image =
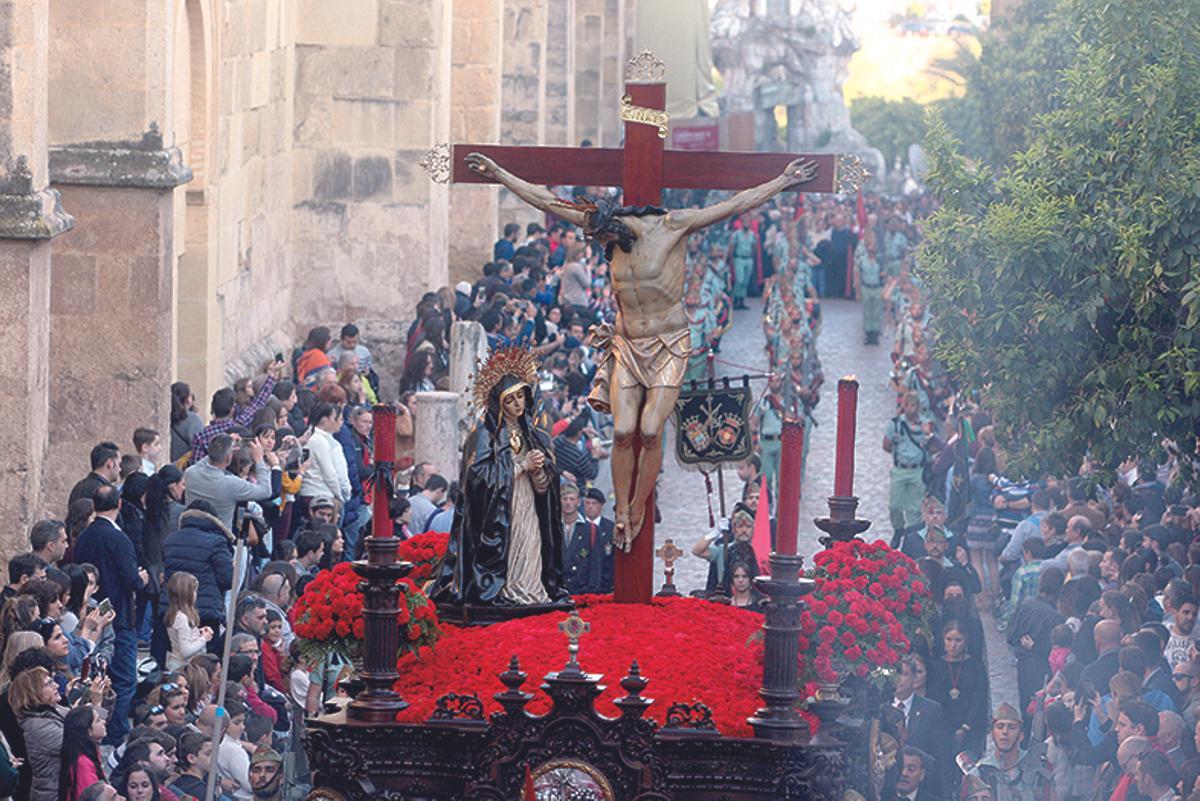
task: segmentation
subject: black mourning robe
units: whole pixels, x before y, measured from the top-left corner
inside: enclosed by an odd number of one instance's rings
[[[498,422],[498,404],[494,404],[484,419],[469,434],[463,449],[460,476],[461,502],[456,506],[448,549],[438,578],[430,597],[436,603],[455,605],[509,605],[509,601],[501,597],[507,573],[511,506],[514,468],[511,448],[506,432]],[[553,448],[546,434],[533,426],[533,398],[528,395],[525,415],[521,423],[527,447],[537,447],[547,454],[545,467],[550,487],[543,493],[534,492],[541,542],[542,582],[552,602],[569,598],[562,572],[563,540],[559,475],[552,458]]]

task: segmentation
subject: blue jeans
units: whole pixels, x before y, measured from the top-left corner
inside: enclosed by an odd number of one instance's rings
[[[139,621],[137,635],[139,640],[144,643],[150,643],[152,638],[152,625],[156,606],[152,599],[147,599],[146,603],[137,611]]]
[[[109,665],[109,675],[116,698],[107,726],[107,736],[102,743],[116,747],[123,743],[130,729],[130,713],[137,682],[136,670],[137,654],[137,631],[131,627],[114,627],[115,642],[113,656]]]

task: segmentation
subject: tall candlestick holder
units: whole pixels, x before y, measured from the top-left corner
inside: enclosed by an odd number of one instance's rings
[[[857,510],[860,499],[856,496],[828,496],[829,516],[814,519],[814,525],[826,534],[818,540],[826,550],[839,542],[846,542],[856,538],[870,528],[872,524],[870,520],[857,518]]]
[[[811,729],[796,709],[800,700],[798,659],[802,597],[814,590],[815,582],[800,577],[804,558],[796,553],[798,540],[800,488],[804,427],[795,419],[785,419],[781,435],[781,460],[779,474],[779,497],[775,551],[769,557],[770,575],[756,577],[755,586],[768,597],[764,612],[764,660],[763,681],[759,694],[765,704],[748,720],[757,738],[779,742],[806,744],[811,736]]]
[[[758,693],[765,704],[748,720],[757,738],[780,742],[806,744],[812,735],[809,725],[800,715],[797,706],[801,699],[799,687],[799,638],[801,630],[802,597],[815,589],[815,581],[799,577],[804,562],[800,555],[772,552],[770,559],[771,575],[755,578],[755,586],[768,597],[764,615],[764,667],[763,684]]]
[[[399,581],[413,569],[412,564],[398,560],[399,539],[395,537],[390,511],[393,489],[395,442],[395,408],[380,404],[373,408],[373,431],[375,468],[372,503],[373,507],[372,533],[364,542],[367,559],[353,563],[354,572],[363,579],[359,586],[364,595],[365,653],[361,678],[365,687],[347,706],[347,718],[355,722],[378,724],[395,722],[396,714],[409,706],[393,688],[397,679],[396,660],[399,647],[398,599],[401,588]]]

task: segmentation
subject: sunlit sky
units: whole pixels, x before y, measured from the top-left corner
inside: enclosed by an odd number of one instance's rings
[[[930,75],[928,69],[933,60],[952,57],[960,46],[977,48],[974,38],[904,32],[891,24],[892,19],[910,12],[922,12],[925,20],[944,23],[961,16],[973,22],[981,22],[980,5],[987,0],[856,0],[840,0],[842,6],[852,12],[855,33],[861,46],[851,61],[849,77],[844,87],[846,101],[865,96],[880,96],[892,99],[912,98],[920,102],[931,101],[956,93],[955,87]],[[791,0],[794,9],[814,0]],[[765,12],[767,0],[756,0]],[[710,6],[715,6],[717,0],[709,0]],[[839,0],[818,0],[835,3]]]

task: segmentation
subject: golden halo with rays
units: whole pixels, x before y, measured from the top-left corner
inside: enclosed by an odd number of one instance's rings
[[[531,388],[536,385],[538,378],[538,361],[531,351],[525,346],[513,343],[493,349],[485,362],[478,363],[473,386],[473,405],[478,413],[483,413],[487,408],[488,400],[496,384],[506,375],[511,375],[521,380]]]

